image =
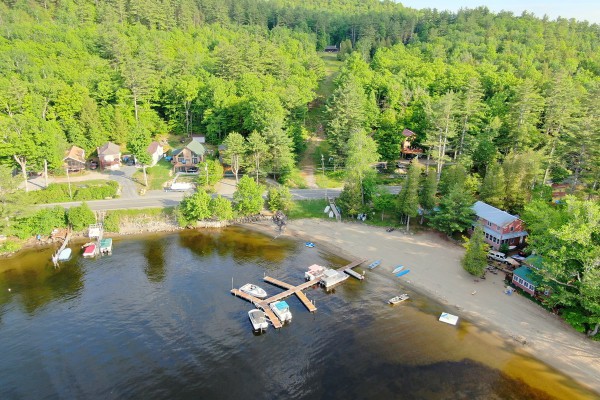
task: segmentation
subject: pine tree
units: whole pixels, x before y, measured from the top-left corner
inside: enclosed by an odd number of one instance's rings
[[[409,231],[410,222],[410,218],[418,216],[419,204],[419,193],[421,166],[415,158],[411,163],[405,180],[398,198],[398,211],[403,215],[407,217],[407,231]]]
[[[491,205],[500,209],[504,209],[505,206],[504,201],[506,193],[506,185],[504,171],[502,167],[499,163],[496,162],[490,166],[485,176],[479,192],[481,200]]]
[[[472,208],[474,201],[469,192],[464,188],[455,186],[448,195],[441,199],[439,205],[439,209],[430,220],[430,225],[436,229],[450,236],[455,232],[461,232],[471,226],[475,214]]]
[[[466,238],[466,242],[464,245],[466,252],[461,262],[464,269],[472,275],[479,277],[483,275],[488,264],[487,261],[487,255],[488,245],[484,239],[484,232],[481,225],[477,224],[473,233],[470,239]]]
[[[420,196],[420,203],[424,210],[431,211],[436,206],[437,200],[436,193],[437,195],[437,181],[435,173],[429,173],[423,180],[421,187]]]

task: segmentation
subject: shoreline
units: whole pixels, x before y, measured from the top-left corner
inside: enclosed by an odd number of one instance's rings
[[[431,232],[408,234],[400,231],[386,232],[384,228],[355,223],[340,223],[317,219],[289,220],[286,230],[280,235],[314,242],[318,247],[348,259],[383,259],[382,265],[372,272],[367,269],[366,276],[372,273],[391,272],[397,264],[407,265],[411,272],[398,279],[400,284],[446,305],[447,310],[471,321],[479,327],[497,334],[501,339],[511,343],[517,348],[538,359],[593,391],[600,393],[600,342],[596,342],[577,332],[558,316],[550,313],[532,301],[516,293],[510,296],[504,293],[504,275],[501,271],[496,275],[488,274],[487,279],[478,282],[461,267],[460,260],[465,251],[462,247]],[[276,230],[271,223],[242,224],[247,228],[272,236]]]
[[[373,273],[390,272],[398,264],[406,265],[412,272],[398,279],[399,284],[446,305],[447,310],[471,321],[480,328],[488,330],[523,351],[570,377],[583,386],[600,394],[600,342],[596,342],[577,332],[556,315],[552,314],[528,299],[515,293],[511,296],[504,295],[504,274],[488,275],[487,279],[478,282],[461,267],[460,260],[465,249],[433,232],[409,234],[400,231],[386,232],[384,228],[357,223],[341,223],[318,219],[289,220],[286,229],[281,235],[276,235],[276,226],[269,220],[229,224],[239,226],[270,236],[285,236],[304,241],[312,241],[321,249],[347,259],[383,259],[382,265],[373,271],[366,270],[367,279]],[[148,226],[105,235],[113,238],[155,234],[169,234],[185,230],[169,223]],[[33,248],[50,247],[56,243],[34,243],[25,246],[11,257]],[[78,234],[73,241],[86,241],[84,234]]]

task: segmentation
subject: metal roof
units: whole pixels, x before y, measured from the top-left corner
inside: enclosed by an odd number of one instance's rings
[[[513,274],[521,278],[531,284],[535,286],[539,285],[540,283],[540,276],[528,267],[525,266],[521,266],[513,271]]]
[[[501,227],[505,226],[519,218],[504,211],[487,204],[481,201],[477,201],[472,208],[478,217],[484,219],[497,225]]]

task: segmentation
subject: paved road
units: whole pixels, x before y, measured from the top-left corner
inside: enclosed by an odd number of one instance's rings
[[[96,200],[87,202],[91,209],[96,211],[122,209],[133,209],[163,207],[177,206],[186,193],[178,192],[166,192],[155,190],[153,191],[148,191],[145,196],[138,196],[137,193],[135,198],[123,198],[108,200]],[[342,189],[290,189],[293,200],[323,199],[327,196],[335,198],[339,197]],[[52,207],[57,205],[67,208],[80,205],[82,202],[66,202],[64,203],[58,203],[42,205],[42,207]],[[390,193],[398,193],[400,186],[389,186]],[[231,198],[232,194],[223,194],[223,197]]]

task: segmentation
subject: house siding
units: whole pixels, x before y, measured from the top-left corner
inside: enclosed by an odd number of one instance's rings
[[[515,274],[514,274],[512,279],[512,283],[516,286],[521,288],[522,289],[526,292],[533,296],[535,295],[535,285],[534,285],[529,282],[528,282]]]

